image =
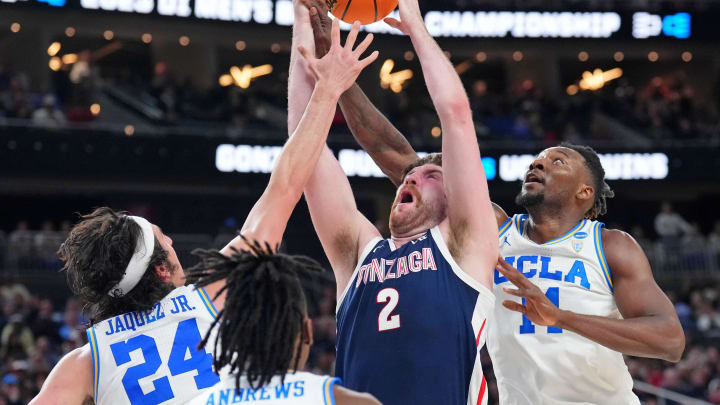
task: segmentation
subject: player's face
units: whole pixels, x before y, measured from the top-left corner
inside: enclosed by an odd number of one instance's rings
[[[155,235],[161,246],[167,253],[168,257],[168,261],[171,267],[171,277],[170,281],[175,287],[179,287],[185,285],[185,278],[184,271],[180,263],[172,244],[174,243],[171,238],[162,232],[162,230],[157,226],[153,224],[153,228]]]
[[[407,174],[402,184],[397,191],[390,215],[390,229],[393,236],[408,236],[430,228],[438,224],[446,217],[447,199],[443,183],[443,172],[440,166],[433,164],[427,164],[422,166],[415,168]]]
[[[584,158],[577,152],[571,149],[562,147],[553,147],[542,151],[530,165],[525,175],[521,190],[516,199],[516,203],[526,208],[530,208],[549,203],[561,205],[571,199],[577,189],[579,182],[584,180]]]

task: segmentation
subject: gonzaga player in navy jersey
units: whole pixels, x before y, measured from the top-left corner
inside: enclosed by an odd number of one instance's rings
[[[400,20],[384,20],[409,36],[423,68],[425,81],[441,122],[443,132],[442,155],[432,155],[408,166],[390,212],[391,239],[382,242],[379,232],[357,209],[349,182],[332,153],[327,148],[305,190],[306,197],[314,225],[337,279],[338,311],[337,374],[349,388],[370,392],[384,403],[393,405],[428,404],[466,405],[486,402],[486,390],[478,356],[479,348],[484,344],[487,318],[492,308],[491,277],[498,253],[495,223],[467,96],[453,67],[426,29],[416,0],[400,0]],[[310,87],[303,65],[298,63],[291,68],[290,87]],[[297,115],[307,101],[301,94],[291,92],[289,99],[290,117]],[[312,12],[316,19],[322,13]]]
[[[103,208],[84,217],[71,231],[61,250],[69,283],[74,293],[84,302],[93,326],[88,331],[90,343],[66,355],[51,372],[32,404],[81,404],[89,396],[98,404],[184,404],[221,380],[212,370],[212,355],[197,348],[202,336],[225,306],[224,278],[214,279],[203,288],[183,287],[185,280],[183,270],[172,247],[172,240],[145,219]],[[267,187],[250,212],[241,230],[241,235],[275,246],[279,244],[290,216],[322,151],[339,95],[353,82],[361,70],[377,57],[377,53],[359,61],[360,54],[369,44],[371,37],[358,46],[357,52],[343,48],[319,62],[309,57],[317,82],[301,119],[294,127],[291,136],[279,156]],[[237,237],[219,253],[229,255],[246,247],[245,239]],[[304,20],[310,25],[306,10]]]

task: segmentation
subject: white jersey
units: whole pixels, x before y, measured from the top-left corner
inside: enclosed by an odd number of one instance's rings
[[[493,322],[489,322],[487,345],[494,367],[501,405],[640,404],[639,400],[632,391],[633,382],[621,354],[570,331],[558,328],[535,325],[521,313],[508,310],[501,305],[503,300],[517,301],[519,299],[504,292],[502,288],[516,288],[495,269],[493,282],[496,301]],[[499,241],[502,257],[542,290],[551,301],[560,308],[578,313],[614,318],[621,318],[613,296],[612,277],[602,250],[601,230],[603,223],[584,219],[565,235],[540,245],[527,238],[524,231],[527,215],[515,215],[500,228]]]
[[[193,400],[189,405],[220,405],[241,403],[246,404],[257,403],[267,405],[335,405],[333,385],[341,381],[337,377],[321,376],[306,372],[286,373],[282,383],[280,376],[276,376],[266,385],[258,389],[251,389],[245,376],[241,376],[240,385],[240,391],[236,391],[236,381],[234,375],[224,375],[220,384]]]
[[[93,365],[93,387],[95,404],[122,404],[141,405],[156,404],[184,404],[207,388],[214,386],[220,379],[212,370],[212,355],[205,351],[198,351],[197,346],[218,314],[204,289],[193,286],[176,288],[148,311],[132,312],[110,318],[96,324],[87,330]]]

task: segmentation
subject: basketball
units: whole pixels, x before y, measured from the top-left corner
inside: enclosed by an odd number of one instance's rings
[[[397,7],[398,1],[394,0],[327,0],[330,7],[330,12],[336,17],[346,22],[351,24],[358,20],[363,25],[370,24],[381,20],[393,11]]]

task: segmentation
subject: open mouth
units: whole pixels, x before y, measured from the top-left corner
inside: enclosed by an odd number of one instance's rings
[[[414,202],[414,198],[412,193],[408,190],[405,190],[401,192],[401,193],[399,201],[399,204],[403,204],[410,203]]]
[[[533,173],[529,173],[525,178],[525,184],[532,183],[544,184],[544,179],[540,177]]]

